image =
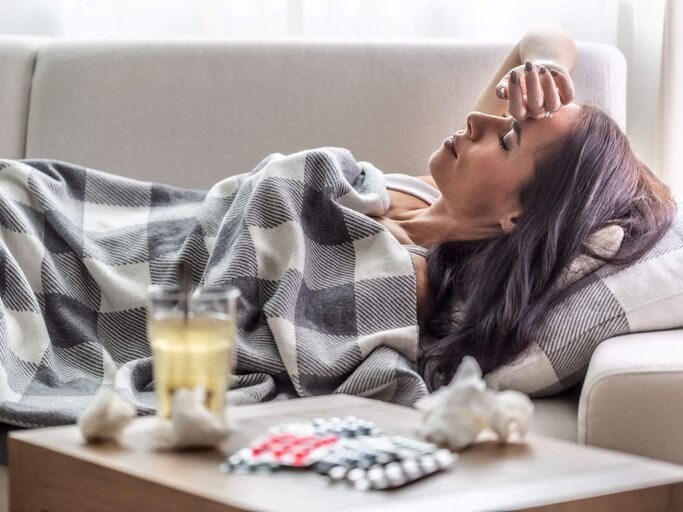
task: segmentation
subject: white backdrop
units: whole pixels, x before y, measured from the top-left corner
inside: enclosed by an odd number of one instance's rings
[[[0,0],[0,34],[29,34],[80,38],[189,35],[247,38],[377,39],[450,38],[477,40],[516,41],[532,25],[546,21],[561,23],[578,40],[605,42],[617,46],[625,54],[628,64],[628,134],[641,158],[664,178],[683,198],[683,172],[674,160],[679,138],[675,131],[683,117],[683,103],[673,97],[674,76],[681,74],[683,48],[681,0],[265,0]]]

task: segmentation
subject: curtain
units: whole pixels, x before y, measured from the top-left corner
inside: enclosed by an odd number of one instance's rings
[[[680,0],[667,0],[664,21],[664,29],[662,51],[662,60],[660,86],[660,107],[659,114],[660,124],[659,131],[661,143],[658,147],[660,151],[660,164],[661,174],[673,189],[679,201],[683,201],[683,158],[680,153],[683,140],[683,100],[681,96],[683,88],[683,5]]]
[[[219,35],[240,38],[264,38],[303,37],[321,39],[378,39],[451,38],[508,41],[518,39],[528,27],[543,21],[557,22],[565,25],[577,39],[607,42],[615,41],[620,0],[515,0],[514,5],[506,0],[171,0],[0,0],[0,34],[30,33],[59,37],[114,37],[168,35]]]
[[[639,156],[683,197],[683,173],[673,151],[682,134],[676,119],[683,119],[681,99],[674,93],[675,84],[681,84],[681,57],[683,50],[681,0],[501,0],[82,0],[0,0],[0,34],[28,34],[78,38],[164,36],[225,36],[244,39],[301,38],[345,40],[450,38],[514,42],[531,26],[546,21],[560,23],[578,40],[609,43],[619,47],[628,61],[627,132]]]

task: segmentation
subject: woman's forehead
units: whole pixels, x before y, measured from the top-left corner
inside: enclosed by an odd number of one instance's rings
[[[553,139],[566,134],[570,131],[576,122],[581,107],[574,103],[570,103],[554,113],[551,118],[545,118],[535,119],[529,118],[517,123],[518,127],[528,140],[544,140]]]

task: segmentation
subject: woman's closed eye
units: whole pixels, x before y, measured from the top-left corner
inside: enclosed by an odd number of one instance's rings
[[[507,133],[500,131],[502,132],[498,132],[498,140],[499,144],[503,150],[508,151],[510,151],[510,149],[506,144],[504,138],[506,134]]]

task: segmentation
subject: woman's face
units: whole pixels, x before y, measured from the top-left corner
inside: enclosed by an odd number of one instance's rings
[[[559,141],[568,135],[576,120],[580,107],[574,103],[563,107],[550,118],[529,119],[519,122],[509,117],[501,117],[475,112],[470,113],[467,118],[467,128],[446,139],[441,147],[430,156],[429,170],[442,195],[442,200],[450,211],[457,212],[468,217],[499,220],[505,217],[512,220],[522,212],[519,202],[519,192],[526,181],[531,177],[536,156],[547,145]],[[505,231],[509,230],[510,224],[505,225],[501,222]]]

